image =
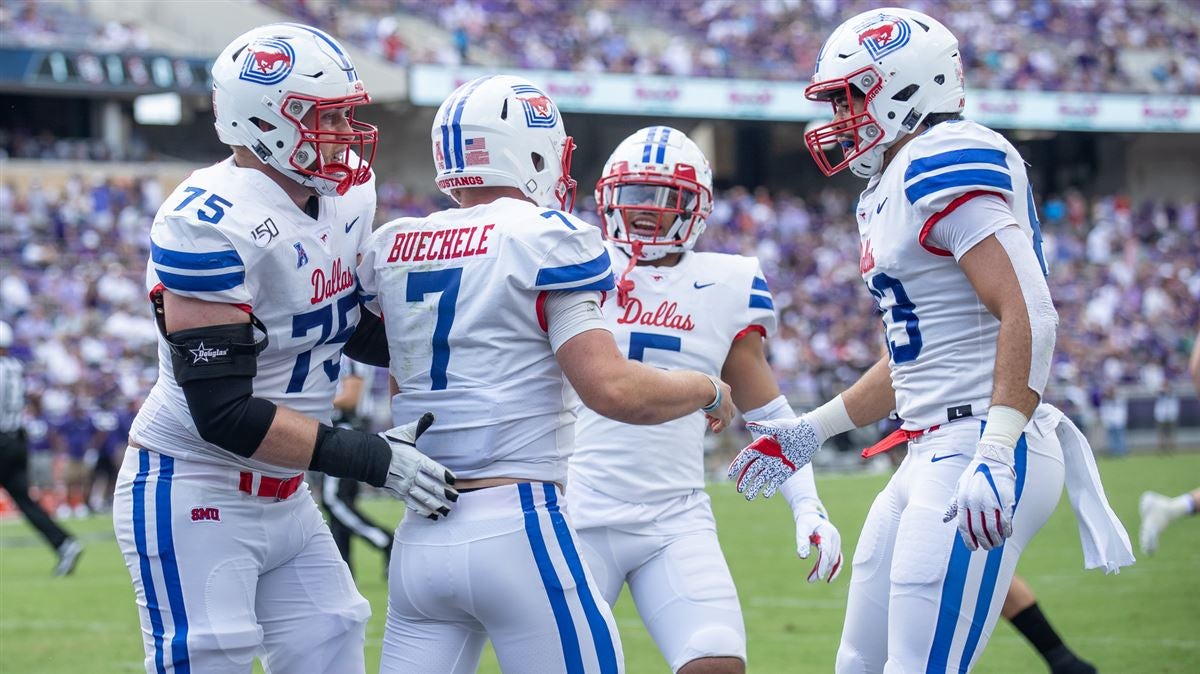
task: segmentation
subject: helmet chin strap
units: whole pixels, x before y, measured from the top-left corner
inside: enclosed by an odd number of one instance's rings
[[[874,147],[850,163],[849,167],[852,173],[861,178],[870,178],[879,173],[883,165],[883,156],[887,149],[882,143]]]
[[[633,240],[631,244],[632,252],[630,259],[617,284],[618,294],[618,306],[623,309],[628,302],[632,292],[635,287],[635,282],[628,276],[635,267],[642,255],[643,246],[643,242],[638,240]]]

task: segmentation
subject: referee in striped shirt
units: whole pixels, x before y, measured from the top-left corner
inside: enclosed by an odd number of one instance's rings
[[[22,415],[25,402],[22,364],[8,353],[13,341],[13,331],[7,323],[0,322],[0,485],[5,489],[28,520],[55,550],[58,556],[58,562],[54,570],[55,576],[64,576],[73,572],[83,547],[53,521],[41,506],[29,496],[27,439],[22,424]]]

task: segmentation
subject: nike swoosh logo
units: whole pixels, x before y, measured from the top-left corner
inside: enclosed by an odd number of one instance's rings
[[[876,211],[877,214],[880,214],[885,205],[888,199],[886,196],[881,203],[877,206]]]
[[[935,456],[931,457],[931,463],[942,461],[942,460],[960,456],[962,456],[962,453],[955,453],[947,455],[939,456]]]
[[[349,233],[357,222],[360,217],[357,217],[353,220],[345,225],[345,233]]]
[[[715,282],[705,283],[707,284],[702,284],[698,282],[694,282],[694,289],[702,289],[710,286],[715,285]]]

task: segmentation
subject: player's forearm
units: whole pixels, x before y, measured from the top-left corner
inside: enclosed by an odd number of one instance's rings
[[[1001,320],[993,375],[994,379],[991,405],[1010,407],[1020,412],[1027,418],[1031,416],[1039,401],[1039,395],[1028,386],[1031,361],[1031,333],[1029,323],[1023,312],[1014,312],[1014,316]]]
[[[253,459],[285,468],[299,470],[307,470],[311,462],[317,435],[318,425],[317,421],[292,410],[278,406],[275,417],[266,435],[252,456]]]
[[[621,422],[640,425],[656,425],[690,414],[713,402],[717,392],[710,377],[694,371],[668,371],[655,368],[633,361],[625,361],[628,366],[627,372],[617,380],[619,389],[609,395],[605,411],[592,408],[603,415]]]
[[[1198,333],[1196,338],[1189,365],[1189,370],[1194,384],[1198,392],[1200,392],[1200,333]]]
[[[848,415],[857,428],[880,421],[889,415],[895,408],[895,395],[890,375],[889,359],[886,355],[878,361],[851,386],[842,395]]]

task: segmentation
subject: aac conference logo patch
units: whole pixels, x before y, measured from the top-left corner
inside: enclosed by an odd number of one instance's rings
[[[246,81],[266,85],[273,85],[279,83],[288,76],[294,67],[295,55],[293,47],[284,40],[273,38],[262,38],[250,44],[246,49],[246,54],[239,78]]]

